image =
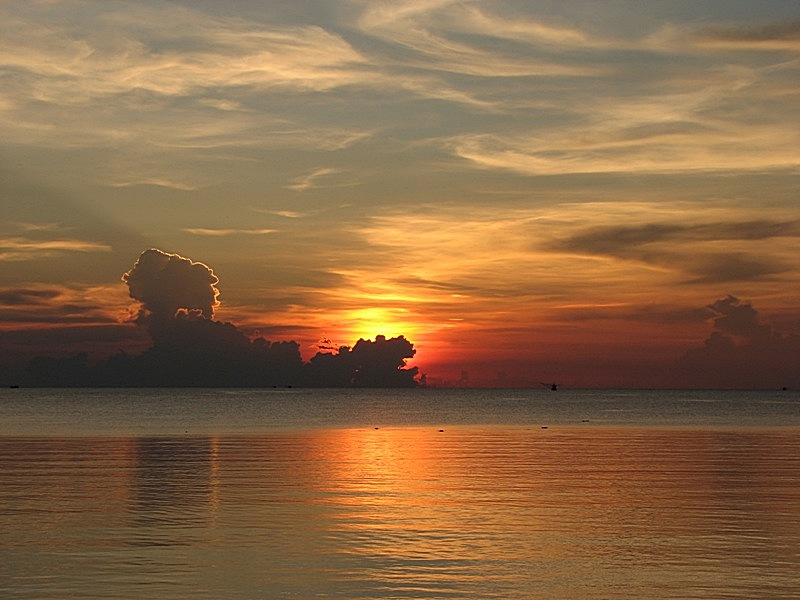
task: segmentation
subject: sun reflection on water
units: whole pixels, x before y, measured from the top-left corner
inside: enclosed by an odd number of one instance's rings
[[[737,431],[672,429],[465,426],[461,427],[392,427],[298,431],[246,435],[131,438],[0,438],[0,522],[6,559],[0,567],[0,589],[7,597],[110,594],[121,598],[146,589],[159,597],[322,597],[641,598],[784,595],[797,588],[800,563],[800,466],[794,430]],[[35,578],[34,573],[50,573],[50,579]]]

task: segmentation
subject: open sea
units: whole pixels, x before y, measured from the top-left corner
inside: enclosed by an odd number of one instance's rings
[[[657,599],[800,599],[800,397],[796,391],[753,392],[546,390],[71,389],[0,389],[0,598],[278,599],[282,598]]]

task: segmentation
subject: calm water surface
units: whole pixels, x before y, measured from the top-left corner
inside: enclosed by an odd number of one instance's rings
[[[800,587],[800,402],[793,393],[457,391],[3,390],[0,394],[0,598],[374,598],[797,598]]]

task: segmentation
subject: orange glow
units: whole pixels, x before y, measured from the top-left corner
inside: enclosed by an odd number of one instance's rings
[[[419,331],[419,326],[409,318],[409,311],[405,309],[381,308],[372,307],[348,311],[343,317],[342,322],[343,328],[342,335],[348,339],[355,341],[359,339],[374,340],[376,336],[381,335],[391,338],[403,335],[413,341],[413,335]]]

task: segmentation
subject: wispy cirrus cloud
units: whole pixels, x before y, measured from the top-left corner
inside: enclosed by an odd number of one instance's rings
[[[173,155],[258,147],[282,147],[339,150],[368,137],[372,132],[356,126],[347,127],[280,113],[265,106],[264,96],[323,93],[353,85],[378,85],[368,60],[340,35],[316,25],[260,25],[237,17],[221,18],[170,3],[148,3],[90,6],[75,1],[62,4],[38,3],[0,10],[0,50],[4,85],[0,90],[1,136],[10,144],[58,149],[112,148],[116,157],[113,169],[104,173],[107,183],[120,186],[144,184],[191,190],[219,181],[206,170],[193,166],[182,180],[152,162],[163,161],[167,153]]]
[[[203,186],[198,183],[189,183],[167,178],[151,177],[145,177],[141,179],[124,181],[113,181],[106,184],[112,187],[125,188],[140,186],[153,186],[166,188],[181,191],[194,191]]]
[[[0,46],[5,56],[5,66],[16,70],[19,74],[14,82],[41,101],[63,104],[81,104],[93,98],[139,90],[169,96],[186,95],[197,89],[239,86],[282,86],[313,90],[324,90],[360,81],[363,77],[350,66],[365,63],[364,58],[339,36],[316,26],[279,27],[257,30],[250,23],[236,18],[216,19],[174,4],[144,4],[98,8],[75,4],[73,13],[61,10],[58,26],[51,19],[46,26],[40,22],[50,6],[37,4],[24,11],[7,12]],[[225,110],[236,106],[228,103]]]
[[[575,173],[666,173],[700,171],[799,169],[800,165],[795,149],[800,140],[798,134],[778,119],[770,123],[751,124],[723,117],[710,119],[698,116],[710,99],[706,97],[694,109],[676,110],[685,97],[672,96],[629,101],[613,106],[598,106],[589,123],[558,128],[540,128],[509,134],[480,133],[455,136],[445,142],[454,154],[481,168],[509,170],[524,175],[545,175]]]
[[[786,98],[798,95],[794,81],[800,66],[794,54],[797,23],[765,23],[758,26],[698,28],[694,23],[664,24],[633,36],[599,35],[561,21],[503,16],[501,7],[486,7],[472,3],[412,2],[390,9],[382,5],[365,9],[359,22],[364,32],[408,50],[402,65],[414,67],[445,83],[452,101],[460,94],[476,109],[516,115],[515,128],[506,130],[501,126],[480,132],[480,122],[453,136],[440,138],[456,154],[476,166],[533,175],[572,173],[669,173],[697,171],[796,169],[800,164],[794,151],[800,141],[796,129],[786,128]],[[753,43],[756,54],[738,55],[720,63],[719,49],[709,48],[709,41],[730,39]],[[502,80],[493,87],[465,86],[447,73]],[[562,78],[555,89],[576,91],[553,96],[549,84],[531,85],[540,77]],[[765,63],[759,52],[763,42],[778,52],[773,60]],[[753,118],[752,104],[775,105],[775,111],[760,111],[758,120]],[[567,77],[587,77],[591,83],[582,86],[563,83]],[[516,85],[504,85],[502,78],[513,78]],[[729,50],[748,50],[747,43]],[[629,60],[630,53],[636,53],[637,61]],[[520,130],[519,123],[531,123]]]
[[[191,234],[200,236],[221,237],[239,235],[266,235],[275,233],[279,230],[270,228],[250,229],[220,228],[184,228],[183,231]]]
[[[588,35],[578,30],[527,19],[509,19],[490,14],[469,3],[445,1],[395,3],[391,5],[368,3],[358,20],[358,26],[365,34],[377,37],[388,43],[402,47],[412,53],[403,59],[402,64],[419,69],[483,77],[588,76],[600,74],[604,69],[557,59],[534,51],[540,46],[589,46],[597,44]],[[522,43],[515,46],[490,45],[485,43],[487,38],[492,40]],[[484,36],[480,42],[466,40],[476,36]],[[395,60],[388,63],[397,66],[400,62]]]
[[[21,261],[37,259],[63,252],[109,252],[113,249],[109,244],[77,239],[45,239],[39,240],[22,237],[8,237],[0,239],[0,261]]]
[[[315,169],[304,175],[295,178],[286,188],[298,192],[304,192],[311,189],[337,187],[348,187],[358,185],[358,181],[343,181],[335,176],[344,173],[342,169],[324,167]]]

